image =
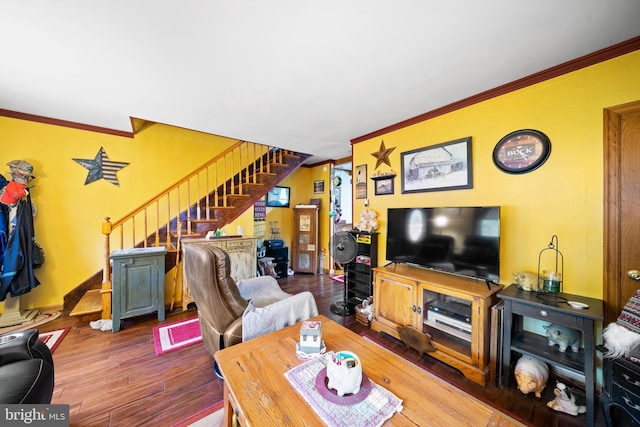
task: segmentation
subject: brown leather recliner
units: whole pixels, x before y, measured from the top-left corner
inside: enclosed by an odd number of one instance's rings
[[[185,275],[195,303],[197,307],[199,320],[204,346],[212,355],[218,350],[242,342],[242,315],[249,302],[242,298],[234,280],[230,276],[230,260],[228,255],[221,249],[212,245],[201,245],[194,243],[185,246]]]
[[[230,276],[231,267],[228,254],[217,247],[206,242],[198,242],[185,245],[185,275],[195,303],[198,309],[199,322],[205,348],[213,355],[219,350],[305,320],[318,314],[318,310],[313,294],[307,291],[292,295],[282,291],[274,277],[270,276],[263,276],[242,280],[237,283]]]

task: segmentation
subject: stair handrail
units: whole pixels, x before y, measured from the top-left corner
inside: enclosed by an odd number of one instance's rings
[[[258,173],[272,174],[272,163],[283,163],[284,154],[293,152],[275,147],[239,140],[169,187],[152,197],[140,206],[113,223],[107,216],[102,225],[102,233],[104,237],[104,261],[102,289],[102,316],[106,319],[111,318],[111,278],[110,257],[114,232],[120,235],[119,249],[166,245],[168,250],[177,251],[183,235],[182,222],[186,224],[186,230],[190,230],[194,213],[197,220],[202,219],[201,212],[205,211],[206,219],[210,220],[210,206],[229,207],[229,197],[243,193],[243,186],[258,183]],[[131,239],[125,239],[125,226],[131,226]],[[177,244],[172,249],[172,226],[177,234],[174,239]],[[149,231],[149,219],[156,221],[152,232]],[[142,237],[136,235],[136,226],[142,226]],[[180,206],[186,197],[185,208]],[[166,208],[166,217],[160,212]],[[164,201],[165,205],[161,207],[160,202]],[[127,246],[125,240],[131,242]]]

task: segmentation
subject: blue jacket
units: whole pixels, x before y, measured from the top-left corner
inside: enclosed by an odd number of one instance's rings
[[[2,259],[2,268],[0,274],[0,301],[6,300],[6,295],[10,292],[13,297],[27,293],[40,284],[39,280],[35,277],[31,261],[32,257],[33,223],[33,218],[32,207],[29,199],[21,201],[18,206],[16,217],[14,218],[15,224],[9,235],[7,246]]]

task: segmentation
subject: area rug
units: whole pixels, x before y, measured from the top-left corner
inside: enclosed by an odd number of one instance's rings
[[[68,326],[67,328],[56,330],[49,332],[39,333],[38,339],[47,345],[47,347],[51,350],[52,354],[60,344],[70,329]]]
[[[197,316],[193,318],[161,325],[154,328],[153,332],[156,355],[159,355],[198,343],[202,341],[201,333]]]
[[[223,409],[224,402],[220,401],[212,406],[201,411],[173,425],[172,427],[222,427],[224,414]]]
[[[329,277],[333,280],[342,283],[344,283],[344,274],[339,274],[341,275],[336,275]]]
[[[46,323],[60,317],[61,313],[58,311],[53,311],[40,311],[30,322],[20,325],[12,326],[8,327],[0,328],[0,334],[5,333],[18,331],[22,330],[33,329],[37,329],[36,327]]]
[[[415,360],[402,354],[396,352],[389,346],[374,337],[367,334],[367,329],[359,334],[364,338],[384,349],[404,359],[433,376],[438,378],[443,381],[448,383],[477,399],[524,424],[528,426],[534,426],[520,415],[508,411],[503,408],[496,405],[489,397],[485,396],[482,392],[478,393],[462,388],[449,378],[446,377],[423,366]]]

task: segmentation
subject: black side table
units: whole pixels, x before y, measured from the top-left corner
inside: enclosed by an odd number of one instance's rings
[[[508,388],[512,351],[535,357],[548,364],[560,366],[579,374],[584,375],[587,412],[587,426],[593,427],[595,422],[595,348],[594,333],[595,321],[603,321],[603,300],[563,293],[558,293],[558,297],[563,297],[570,301],[580,302],[589,306],[585,309],[574,308],[566,303],[554,302],[549,302],[537,297],[535,292],[529,292],[518,289],[516,285],[511,285],[498,293],[498,297],[504,299],[503,368],[503,385]],[[581,331],[583,335],[584,347],[575,354],[569,347],[564,354],[559,351],[557,346],[548,346],[548,341],[546,337],[523,330],[523,317],[528,317],[561,325]]]

